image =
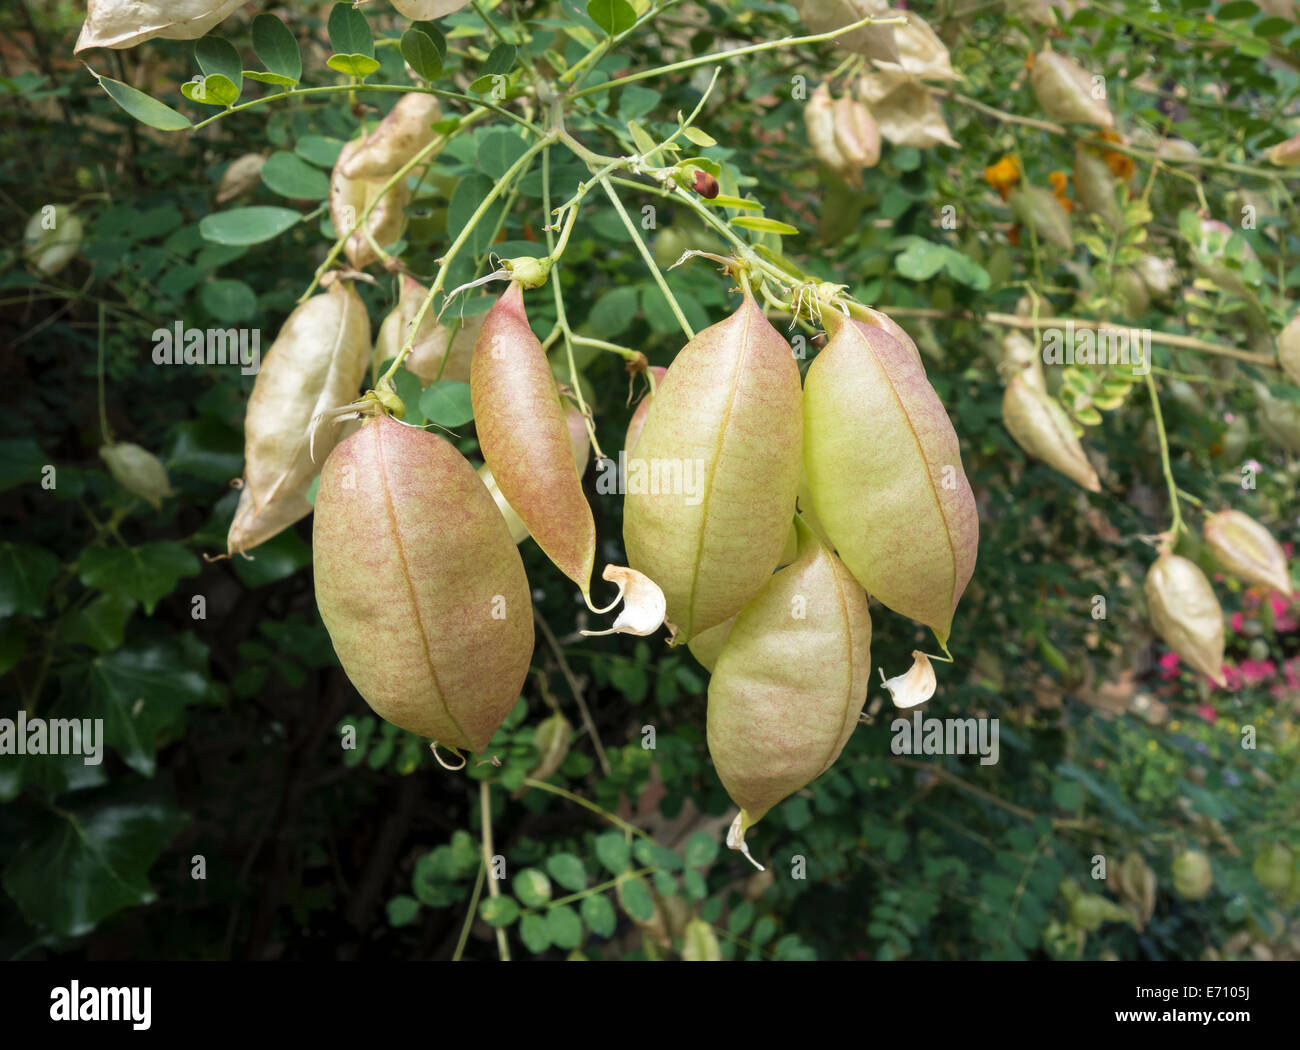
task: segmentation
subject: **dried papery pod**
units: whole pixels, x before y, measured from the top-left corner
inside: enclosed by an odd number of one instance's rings
[[[1278,360],[1284,372],[1296,385],[1300,387],[1300,312],[1280,331],[1276,344]]]
[[[653,393],[648,391],[637,406],[629,423],[625,434],[624,449],[628,456],[632,455],[645,423]],[[650,366],[649,371],[653,373],[656,386],[661,383],[668,369],[661,366]]]
[[[583,493],[563,406],[542,345],[529,326],[520,285],[513,281],[487,315],[476,343],[471,368],[471,394],[476,428],[482,452],[500,490],[548,557],[588,595],[595,556],[595,529],[592,512]]]
[[[758,595],[740,612],[718,658],[708,690],[707,735],[709,751],[722,784],[741,811],[732,841],[733,849],[743,845],[745,832],[775,805],[822,774],[835,762],[854,729],[868,692],[871,630],[866,594],[844,565],[801,523],[799,559],[770,577]]]
[[[857,85],[858,98],[869,107],[883,138],[895,145],[926,149],[941,145],[959,147],[947,128],[938,102],[932,91],[918,79],[901,73],[883,71],[860,78]]]
[[[836,143],[835,128],[835,104],[825,84],[815,89],[804,109],[804,118],[810,144],[817,159],[839,175],[851,167]]]
[[[978,543],[978,522],[973,496],[963,470],[956,435],[939,399],[912,355],[887,333],[828,311],[825,319],[832,338],[806,371],[804,394],[804,467],[815,513],[839,555],[859,582],[887,607],[932,627],[941,644],[946,644],[955,608],[974,570]]]
[[[345,246],[346,255],[352,267],[359,270],[378,260],[379,256],[369,241],[384,249],[400,238],[406,227],[405,207],[411,196],[406,179],[401,179],[382,197],[380,192],[388,177],[353,179],[343,175],[343,169],[365,140],[358,139],[350,142],[344,147],[332,172],[330,186],[330,215],[337,234],[341,236],[351,231]],[[367,207],[377,200],[364,226],[359,225]]]
[[[1269,441],[1285,449],[1294,455],[1300,455],[1300,405],[1286,399],[1274,397],[1263,383],[1252,383],[1256,395],[1257,407],[1257,419],[1261,430]]]
[[[1270,588],[1289,596],[1293,591],[1285,553],[1268,529],[1240,511],[1229,509],[1208,517],[1203,526],[1203,535],[1211,551],[1220,564],[1241,581]]]
[[[1203,852],[1188,849],[1182,852],[1174,861],[1172,867],[1174,891],[1182,898],[1193,901],[1203,899],[1213,886],[1214,878],[1209,859]]]
[[[1100,154],[1087,144],[1080,142],[1075,147],[1074,183],[1076,200],[1085,211],[1098,215],[1111,228],[1119,227],[1123,221],[1123,210],[1116,198],[1115,191],[1119,183],[1106,161]]]
[[[874,167],[880,160],[880,134],[875,122],[866,106],[849,96],[843,96],[833,102],[834,133],[836,149],[844,157],[847,167],[843,173],[847,181],[854,185],[861,185],[861,169]]]
[[[434,310],[430,309],[426,313],[403,367],[420,379],[422,386],[427,386],[439,379],[469,382],[474,344],[486,316],[482,313],[469,315],[463,318],[453,336],[451,325],[439,323]],[[399,301],[381,324],[375,343],[372,366],[376,371],[386,361],[397,357],[427,292],[424,285],[404,274],[400,279]]]
[[[340,157],[340,170],[347,179],[370,179],[390,176],[433,142],[436,134],[431,126],[442,118],[437,97],[423,92],[411,92],[403,96],[371,132],[348,155],[346,162]]]
[[[533,744],[539,755],[538,764],[528,774],[531,779],[544,781],[557,771],[568,754],[573,734],[573,727],[563,714],[557,711],[537,725],[534,731]]]
[[[615,600],[599,611],[607,611],[621,602],[622,606],[611,628],[599,631],[582,629],[581,635],[592,637],[614,634],[629,634],[635,636],[646,636],[656,633],[664,623],[666,611],[666,601],[663,593],[656,583],[642,573],[623,566],[607,564],[602,574],[603,579],[616,585],[619,590]]]
[[[1101,492],[1100,481],[1074,432],[1070,419],[1055,398],[1017,377],[1008,384],[1002,403],[1002,421],[1014,440],[1027,454],[1042,461],[1089,491]]]
[[[96,47],[123,49],[154,38],[189,40],[199,38],[242,6],[245,0],[89,0],[87,15],[74,49],[74,54]]]
[[[341,435],[336,427],[320,426],[312,443],[311,424],[315,416],[348,404],[356,398],[370,357],[369,321],[363,304],[351,284],[341,281],[297,307],[286,320],[262,362],[248,406],[245,424],[245,486],[227,545],[232,554],[253,545],[248,537],[269,538],[272,522],[284,528],[311,510],[304,497],[314,475]]]
[[[1200,569],[1188,559],[1166,552],[1157,557],[1146,575],[1145,590],[1150,620],[1157,633],[1173,651],[1220,686],[1226,684],[1222,673],[1224,650],[1224,630],[1222,610],[1208,580]]]
[[[84,223],[65,205],[56,205],[49,208],[41,208],[30,217],[24,229],[23,242],[23,256],[29,267],[40,275],[48,277],[61,272],[80,250],[84,235]]]
[[[701,665],[712,674],[719,655],[735,623],[736,617],[733,617],[724,622],[697,634],[689,641],[689,650]]]
[[[1042,392],[1046,393],[1046,384],[1040,352],[1031,339],[1020,331],[1010,329],[1002,338],[1000,344],[1000,363],[999,370],[1007,382],[1018,377],[1028,385]]]
[[[802,425],[798,368],[789,345],[747,293],[732,316],[698,333],[678,354],[658,387],[628,469],[623,535],[630,565],[652,578],[666,594],[669,620],[677,627],[681,644],[734,615],[760,588],[775,567],[784,546],[799,484]]]
[[[811,34],[826,33],[869,17],[888,17],[889,0],[794,0],[795,6],[803,23]],[[870,58],[895,62],[899,60],[893,25],[868,25],[836,37],[831,43],[835,49],[864,55]]]
[[[1071,59],[1049,49],[1035,54],[1030,78],[1031,87],[1045,115],[1053,120],[1094,125],[1109,129],[1114,128],[1114,119],[1103,97],[1096,97],[1094,91],[1096,85],[1093,76]]]
[[[1039,238],[1068,251],[1072,248],[1072,235],[1070,218],[1058,199],[1047,189],[1036,186],[1019,186],[1010,192],[1007,202],[1011,210],[1021,222],[1033,228]]]
[[[683,945],[681,955],[683,961],[722,961],[722,956],[719,942],[712,926],[700,919],[692,919],[687,925],[683,934]]]
[[[1154,911],[1156,892],[1156,875],[1139,852],[1127,854],[1116,870],[1116,880],[1120,895],[1132,908],[1141,925],[1145,925],[1150,919]]]
[[[1149,254],[1140,257],[1135,264],[1135,269],[1146,286],[1150,294],[1158,299],[1164,298],[1171,294],[1176,285],[1175,266],[1171,260],[1164,260]]]
[[[122,487],[133,495],[144,500],[156,509],[160,509],[162,500],[173,493],[165,467],[155,455],[137,444],[126,442],[107,443],[99,449],[99,455],[105,462],[111,475]]]
[[[1266,159],[1275,165],[1284,166],[1290,166],[1300,164],[1300,133],[1272,147],[1267,151]]]
[[[468,5],[469,0],[393,0],[393,5],[399,13],[414,21],[436,19],[455,12]]]
[[[1114,280],[1114,296],[1122,310],[1122,318],[1133,319],[1143,316],[1150,307],[1150,298],[1145,284],[1135,270],[1125,269],[1116,272]]]
[[[534,647],[531,598],[522,563],[502,518],[470,464],[442,437],[380,416],[333,450],[322,471],[314,519],[313,552],[317,605],[344,670],[372,710],[396,726],[453,748],[481,752],[518,699]]]
[[[899,70],[913,77],[932,80],[959,80],[958,74],[952,68],[948,49],[929,25],[918,15],[911,11],[889,10],[888,17],[905,17],[907,25],[894,27],[894,39],[899,55],[899,63],[876,61],[882,68]]]
[[[235,159],[226,169],[219,183],[215,198],[216,204],[222,204],[234,199],[251,190],[259,183],[262,169],[266,159],[261,153],[247,153]]]

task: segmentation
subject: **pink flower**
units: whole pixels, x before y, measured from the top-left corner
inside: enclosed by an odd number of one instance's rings
[[[1215,723],[1217,717],[1217,713],[1213,707],[1207,704],[1202,704],[1197,706],[1196,710],[1199,717],[1211,724]]]
[[[1175,653],[1170,651],[1161,655],[1159,659],[1162,680],[1168,680],[1179,677],[1179,656]]]
[[[1244,625],[1244,617],[1242,613],[1238,611],[1233,613],[1231,617],[1231,628],[1234,633],[1241,633]]]

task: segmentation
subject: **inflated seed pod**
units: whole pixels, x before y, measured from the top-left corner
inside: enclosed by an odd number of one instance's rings
[[[1124,269],[1117,272],[1114,279],[1114,294],[1125,318],[1132,319],[1143,316],[1150,307],[1150,297],[1145,284],[1138,273],[1131,269]]]
[[[842,174],[852,166],[840,150],[835,133],[835,104],[826,85],[822,84],[815,89],[804,109],[804,118],[810,144],[816,157],[827,167],[838,174]]]
[[[1030,78],[1031,87],[1045,115],[1054,120],[1095,125],[1109,129],[1114,127],[1114,119],[1104,99],[1094,97],[1094,81],[1092,76],[1071,59],[1049,49],[1035,55]]]
[[[404,16],[414,21],[438,19],[454,12],[468,5],[469,0],[393,0],[393,6]]]
[[[483,455],[502,494],[549,558],[588,595],[595,554],[595,526],[575,464],[569,425],[544,350],[528,323],[520,284],[513,281],[485,318],[476,343],[471,366],[471,394],[476,428]]]
[[[88,49],[100,47],[124,49],[153,38],[191,40],[204,36],[208,31],[243,5],[244,0],[102,0],[89,0],[87,15],[74,49],[74,54]]]
[[[309,298],[289,315],[261,364],[246,413],[244,489],[227,544],[231,555],[255,545],[311,511],[305,496],[315,474],[341,435],[336,427],[320,426],[312,439],[311,424],[316,415],[349,404],[356,398],[370,358],[369,321],[364,306],[351,283],[337,282],[326,292]]]
[[[1046,392],[1046,382],[1040,353],[1031,340],[1021,332],[1013,329],[1008,331],[1003,337],[1000,343],[1000,371],[1008,382],[1017,376],[1030,386],[1041,391]]]
[[[804,391],[804,468],[815,514],[837,552],[859,582],[886,606],[931,627],[942,645],[946,644],[955,608],[972,574],[978,547],[978,520],[973,496],[963,470],[956,435],[939,399],[912,354],[884,331],[827,312],[825,319],[832,337],[807,370]]]
[[[23,242],[23,256],[29,267],[42,276],[52,276],[63,270],[79,251],[84,237],[84,223],[65,205],[56,205],[49,208],[41,208],[30,217],[24,229]]]
[[[1240,511],[1229,509],[1208,517],[1203,526],[1203,535],[1211,551],[1222,566],[1243,582],[1271,588],[1289,596],[1292,590],[1286,555],[1268,529]]]
[[[1157,633],[1173,651],[1220,686],[1225,684],[1222,672],[1224,649],[1224,631],[1222,610],[1208,580],[1200,569],[1188,559],[1166,552],[1159,556],[1148,571],[1145,588],[1150,620]]]
[[[1100,492],[1100,482],[1079,441],[1075,435],[1069,418],[1056,399],[1017,376],[1007,385],[1002,404],[1002,421],[1014,440],[1027,454],[1042,461],[1089,491]]]
[[[1046,188],[1035,186],[1019,186],[1010,192],[1007,202],[1011,210],[1022,223],[1033,228],[1039,238],[1067,250],[1072,247],[1072,234],[1070,218],[1059,200]]]
[[[952,67],[948,49],[931,27],[918,15],[911,11],[890,10],[889,17],[906,17],[906,26],[893,26],[895,42],[900,56],[899,66],[904,74],[924,80],[955,80],[960,78]],[[888,64],[880,63],[885,68],[891,68]]]
[[[261,153],[247,153],[235,159],[226,169],[219,183],[215,198],[217,204],[226,203],[252,190],[260,182],[260,175],[266,159]]]
[[[145,500],[156,509],[160,509],[162,500],[173,493],[165,467],[155,455],[137,444],[126,442],[104,444],[99,450],[99,454],[104,460],[110,473],[121,486],[133,495]]]
[[[1114,194],[1118,181],[1104,158],[1087,144],[1080,142],[1075,146],[1074,184],[1076,200],[1085,211],[1098,215],[1111,228],[1118,228],[1123,220],[1123,212]]]
[[[1279,362],[1284,372],[1296,385],[1300,387],[1300,312],[1280,332],[1277,339],[1277,354]]]
[[[776,566],[785,543],[799,485],[802,432],[799,372],[790,346],[747,293],[732,316],[700,332],[678,353],[653,398],[634,455],[629,458],[623,534],[629,565],[653,579],[666,595],[669,621],[677,627],[679,644],[733,616],[760,588]]]
[[[438,323],[435,310],[430,309],[426,313],[403,367],[420,379],[422,386],[427,386],[439,379],[469,382],[473,347],[486,316],[482,313],[465,316],[453,336],[451,326]],[[400,280],[399,300],[381,324],[375,343],[372,366],[376,371],[387,361],[396,358],[407,336],[427,292],[424,285],[404,274]]]
[[[1176,284],[1175,268],[1172,261],[1161,259],[1153,255],[1148,254],[1140,257],[1135,264],[1135,269],[1146,286],[1150,295],[1159,299],[1167,297],[1173,290]]]
[[[889,0],[793,0],[800,18],[810,34],[827,33],[859,21],[869,16],[886,17],[889,7]],[[857,53],[880,61],[898,62],[900,57],[896,43],[893,25],[868,25],[835,37],[829,45],[837,50]]]
[[[380,193],[389,176],[370,178],[349,178],[342,171],[366,140],[356,139],[346,145],[341,152],[331,175],[330,188],[330,217],[338,235],[350,234],[345,244],[345,252],[352,268],[363,269],[380,258],[374,247],[385,248],[400,238],[406,227],[405,208],[411,196],[406,178],[400,179],[385,195]],[[360,220],[373,200],[375,205],[363,227]]]
[[[1296,134],[1289,139],[1272,147],[1267,151],[1266,159],[1272,163],[1281,166],[1300,165],[1300,134]]]
[[[349,179],[370,179],[390,176],[432,142],[437,135],[431,126],[442,118],[437,97],[423,92],[411,92],[403,96],[392,109],[347,157],[341,168],[343,176]]]
[[[835,146],[847,164],[842,174],[853,185],[861,185],[861,170],[876,166],[880,158],[880,135],[879,130],[867,107],[851,96],[845,95],[833,102],[833,125]]]
[[[880,329],[890,335],[908,350],[920,366],[924,369],[924,360],[915,342],[903,327],[883,313],[868,307],[857,305],[854,309],[854,319],[863,324]]]
[[[1203,852],[1189,849],[1182,852],[1173,862],[1172,869],[1174,889],[1178,896],[1193,901],[1203,899],[1213,887],[1214,877],[1209,859]]]
[[[636,408],[629,422],[625,436],[624,451],[630,456],[634,451],[636,443],[641,434],[653,395],[648,391]],[[667,369],[661,366],[650,366],[649,371],[653,373],[656,386],[662,381]]]
[[[708,690],[707,735],[709,751],[722,784],[741,811],[733,840],[742,844],[746,830],[765,815],[769,809],[822,774],[835,762],[856,726],[869,686],[871,627],[866,594],[844,565],[800,522],[800,553],[795,562],[771,576],[757,596],[740,612],[716,662]]]
[[[719,655],[735,623],[735,616],[697,635],[689,641],[689,650],[701,665],[712,674]]]
[[[1238,231],[1220,220],[1201,218],[1196,239],[1192,244],[1193,259],[1198,269],[1213,282],[1223,288],[1245,296],[1250,294],[1242,278],[1241,270],[1227,263],[1229,241]],[[1241,263],[1257,261],[1258,255],[1249,243],[1245,243],[1240,258]]]
[[[1300,456],[1300,404],[1273,396],[1265,384],[1256,381],[1253,386],[1256,396],[1257,420],[1264,435],[1269,441],[1285,449],[1294,455]]]
[[[530,592],[520,557],[500,514],[469,462],[441,437],[381,415],[334,449],[322,470],[314,520],[313,547],[316,596],[320,613],[346,674],[372,709],[389,722],[448,747],[481,752],[516,702],[530,663],[534,639]]]

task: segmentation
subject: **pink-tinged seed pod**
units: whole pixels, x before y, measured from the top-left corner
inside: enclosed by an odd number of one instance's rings
[[[855,307],[854,319],[861,323],[884,331],[905,347],[924,371],[924,362],[920,352],[914,341],[902,326],[882,312],[860,305]]]
[[[520,557],[503,519],[471,465],[444,438],[381,415],[333,450],[322,472],[314,518],[313,551],[317,605],[344,670],[371,709],[396,726],[454,748],[482,752],[518,698],[530,662],[534,637],[529,587]]]
[[[1275,165],[1284,166],[1291,166],[1300,164],[1300,133],[1270,148],[1266,155],[1266,159]]]
[[[1164,552],[1153,563],[1146,578],[1145,589],[1150,621],[1157,633],[1173,651],[1220,686],[1226,685],[1222,672],[1224,652],[1224,631],[1222,610],[1204,573],[1187,558]]]
[[[767,813],[769,809],[825,772],[838,757],[857,724],[869,687],[871,626],[866,593],[841,562],[801,523],[797,561],[772,575],[756,597],[742,609],[717,658],[708,690],[707,733],[708,748],[721,782],[741,811],[733,840],[743,843],[745,831]]]
[[[595,525],[574,461],[570,430],[544,350],[528,323],[520,285],[513,281],[488,314],[476,342],[471,368],[471,395],[477,432],[484,458],[502,494],[550,560],[588,595],[595,556]]]
[[[974,570],[978,544],[978,519],[973,495],[964,473],[956,434],[925,373],[908,351],[884,331],[827,313],[831,339],[806,372],[804,392],[804,466],[816,515],[843,562],[863,586],[888,607],[931,627],[942,645],[947,643],[955,608]]]
[[[1243,582],[1266,587],[1290,596],[1292,588],[1286,555],[1269,530],[1250,517],[1237,510],[1226,510],[1208,517],[1203,526],[1203,535],[1211,551],[1222,566]]]
[[[1021,332],[1013,329],[1006,333],[999,344],[1000,350],[999,371],[1006,382],[1018,377],[1031,386],[1046,393],[1046,383],[1041,356],[1038,349],[1030,338]]]
[[[1043,50],[1035,56],[1030,78],[1031,87],[1045,115],[1053,120],[1094,125],[1109,129],[1114,128],[1114,119],[1103,97],[1096,98],[1094,77],[1071,59],[1051,50]]]
[[[332,172],[330,184],[330,217],[338,235],[350,234],[345,244],[345,253],[352,267],[359,270],[379,260],[375,247],[386,248],[401,237],[406,227],[405,208],[410,198],[410,190],[406,178],[400,179],[388,192],[381,195],[381,191],[389,176],[370,178],[350,178],[342,172],[366,140],[356,138],[344,147]],[[377,201],[364,224],[360,221],[373,200]]]
[[[431,126],[442,118],[437,97],[421,92],[412,92],[403,96],[391,110],[348,156],[346,162],[341,165],[342,174],[349,179],[370,179],[390,176],[433,142],[436,135]]]
[[[624,450],[628,456],[632,455],[643,428],[653,394],[648,392],[637,406],[628,425],[625,437]],[[661,383],[668,370],[661,366],[650,366],[649,370],[654,376],[656,386]]]
[[[666,596],[669,621],[676,626],[678,645],[733,616],[760,588],[776,566],[787,537],[799,483],[802,430],[799,375],[791,347],[763,315],[751,295],[747,294],[732,316],[698,333],[678,354],[660,384],[628,465],[623,537],[630,566],[655,580]]]
[[[233,555],[257,545],[312,511],[305,496],[321,464],[341,435],[337,427],[320,426],[312,439],[311,428],[313,417],[356,400],[370,357],[369,322],[365,307],[351,283],[334,282],[328,291],[310,298],[291,313],[261,363],[246,413],[244,487],[228,539],[228,552]]]
[[[1019,446],[1029,455],[1042,461],[1089,491],[1101,492],[1100,482],[1079,441],[1075,435],[1069,417],[1054,398],[1017,376],[1008,385],[1002,402],[1002,420],[1008,431]]]
[[[689,643],[689,651],[705,669],[712,673],[722,649],[735,624],[736,616],[696,635]]]
[[[1298,313],[1280,332],[1276,344],[1278,360],[1284,372],[1293,383],[1300,387],[1300,313]]]
[[[841,174],[850,168],[850,164],[840,150],[835,136],[835,105],[827,87],[824,83],[815,89],[804,109],[805,124],[810,144],[817,159],[832,171]]]
[[[438,380],[469,382],[473,348],[486,316],[482,313],[464,316],[453,337],[451,324],[439,323],[434,310],[430,309],[426,314],[402,367],[419,378],[422,386],[427,386]],[[386,361],[396,358],[407,337],[427,291],[424,285],[404,274],[401,279],[398,303],[382,322],[376,339],[371,367],[377,371]]]

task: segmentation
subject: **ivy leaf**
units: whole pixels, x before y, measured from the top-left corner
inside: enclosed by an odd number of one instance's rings
[[[198,575],[200,568],[198,559],[180,544],[168,541],[159,541],[132,548],[110,547],[91,547],[83,551],[78,564],[81,582],[88,587],[139,601],[150,616],[159,600],[173,590],[181,578]]]
[[[128,85],[92,72],[99,84],[114,101],[131,116],[140,122],[163,131],[172,131],[191,128],[192,124],[184,115],[146,94]]]
[[[134,600],[117,595],[101,594],[83,608],[78,610],[62,622],[60,634],[63,642],[84,644],[101,653],[107,653],[119,647],[123,642],[125,626],[136,606]]]
[[[61,563],[55,555],[37,546],[5,542],[0,548],[0,618],[16,615],[41,616],[46,606],[50,585],[60,573]]]

